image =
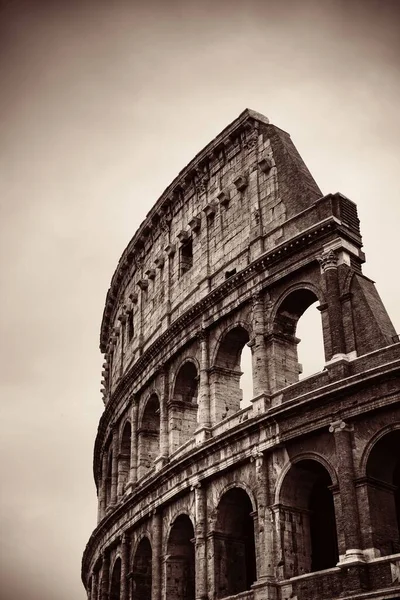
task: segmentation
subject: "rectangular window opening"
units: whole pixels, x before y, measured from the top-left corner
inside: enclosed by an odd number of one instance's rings
[[[193,243],[191,239],[190,239],[181,246],[180,251],[180,274],[182,275],[188,271],[193,265]]]

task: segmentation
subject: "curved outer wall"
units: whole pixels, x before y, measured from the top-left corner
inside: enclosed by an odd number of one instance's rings
[[[98,524],[85,549],[81,576],[90,599],[199,600],[230,597],[262,599],[360,597],[379,588],[380,598],[393,598],[400,584],[393,557],[400,549],[398,525],[400,500],[396,497],[398,441],[399,346],[395,332],[372,281],[362,275],[363,254],[356,205],[340,193],[323,196],[287,134],[260,115],[247,109],[183,170],[152,209],[121,257],[107,296],[101,329],[101,349],[104,354],[102,393],[105,406],[95,443],[94,474],[99,498]],[[299,382],[296,328],[303,311],[318,300],[324,343],[321,372]],[[253,397],[249,407],[244,405],[240,385],[240,355],[246,343],[252,352]],[[375,465],[382,460],[390,465],[384,478]]]

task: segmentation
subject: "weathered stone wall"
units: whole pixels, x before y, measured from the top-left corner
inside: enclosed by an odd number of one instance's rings
[[[248,600],[361,598],[383,587],[380,598],[392,597],[399,587],[400,517],[400,468],[398,459],[400,444],[400,350],[392,324],[371,281],[362,276],[363,255],[356,206],[340,193],[323,197],[288,136],[256,113],[246,111],[191,162],[157,202],[124,253],[110,286],[102,325],[101,346],[105,356],[103,376],[105,410],[99,426],[94,455],[94,471],[99,499],[98,523],[83,557],[82,577],[91,600],[212,600],[225,597]],[[324,343],[324,370],[299,382],[297,322],[312,303],[318,302]],[[248,343],[252,354],[253,397],[250,406],[243,406],[240,382],[242,349]]]

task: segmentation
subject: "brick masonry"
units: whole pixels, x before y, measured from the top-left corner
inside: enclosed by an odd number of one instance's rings
[[[217,598],[264,600],[358,598],[393,598],[400,593],[399,484],[400,411],[399,404],[400,343],[373,283],[361,273],[364,257],[355,203],[340,194],[323,196],[288,135],[259,114],[246,109],[182,171],[157,202],[122,255],[108,291],[99,342],[104,356],[102,393],[105,406],[95,443],[94,472],[99,501],[98,524],[88,543],[82,560],[82,578],[90,600],[213,600]],[[300,382],[296,330],[300,316],[317,300],[321,318],[326,368]],[[242,404],[240,356],[246,343],[252,351],[253,397],[250,407]]]

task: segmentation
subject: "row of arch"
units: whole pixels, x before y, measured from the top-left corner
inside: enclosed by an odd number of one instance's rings
[[[283,579],[335,567],[345,550],[341,529],[346,516],[342,511],[338,481],[335,471],[325,459],[306,456],[289,464],[277,486],[275,503],[269,507],[275,523],[275,543],[270,538],[266,543],[275,546],[278,554],[275,558],[275,577]],[[252,584],[259,578],[262,546],[260,542],[256,500],[251,491],[244,483],[237,482],[224,491],[217,505],[216,516],[209,520],[208,544],[213,545],[207,554],[213,555],[215,598],[225,598],[251,589]],[[359,483],[363,514],[359,515],[360,527],[364,527],[364,546],[380,557],[400,552],[400,427],[377,435],[364,453],[365,476]],[[166,591],[165,597],[177,600],[194,600],[196,576],[196,533],[191,519],[187,513],[176,516],[169,528],[164,551],[165,567],[163,587]],[[151,600],[153,550],[150,536],[139,538],[131,559],[131,600]],[[117,558],[110,583],[110,598],[119,600],[121,570]]]
[[[252,360],[252,351],[249,346],[251,327],[243,321],[235,324],[221,335],[208,372],[208,391],[211,407],[211,423],[215,424],[251,404],[250,400],[253,396],[253,367],[258,368],[257,361]],[[165,428],[167,455],[172,453],[192,438],[199,424],[199,398],[201,383],[200,371],[201,367],[196,359],[187,357],[178,369],[173,382],[166,409],[167,414]],[[137,474],[139,479],[152,468],[155,460],[161,453],[161,408],[159,394],[154,390],[140,407],[136,431],[132,431],[132,425],[128,420],[120,432],[118,476],[119,480],[119,490],[122,491],[128,479],[131,466],[131,439],[134,434],[138,439]],[[276,315],[276,337],[274,350],[284,372],[281,376],[286,384],[299,380],[298,346],[299,340],[295,335],[299,319],[318,299],[311,290],[297,289],[284,298]],[[114,451],[110,439],[104,450],[108,455],[107,478],[108,500],[111,496],[111,488],[113,455]],[[314,320],[312,341],[314,350],[311,354],[315,360],[315,340],[319,333],[320,346],[322,346],[321,325]],[[319,355],[321,368],[324,361],[321,348]],[[314,310],[315,315],[320,322],[320,315]],[[310,327],[310,320],[305,320],[305,325]]]

